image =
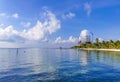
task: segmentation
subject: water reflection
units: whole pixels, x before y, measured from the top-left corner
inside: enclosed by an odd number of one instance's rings
[[[80,65],[82,66],[86,66],[88,63],[88,52],[82,51],[78,51],[78,55],[80,59]]]
[[[95,60],[101,63],[109,65],[114,67],[117,68],[117,67],[120,68],[120,64],[119,66],[120,60],[120,52],[108,52],[96,51],[97,52],[93,52],[91,53],[96,54],[95,58],[96,57],[95,59],[97,59]]]
[[[120,68],[120,64],[119,66],[120,60],[120,52],[114,52],[100,51],[84,51],[78,50],[78,55],[80,59],[80,65],[85,66],[89,63],[91,62],[92,63],[96,62],[95,63],[97,62],[103,64],[109,65],[115,67],[116,69],[116,67]]]
[[[59,80],[66,80],[67,78],[67,81],[73,79],[77,81],[77,80],[82,79],[91,79],[95,78],[117,77],[112,75],[115,74],[119,76],[120,76],[120,69],[119,71],[120,65],[120,53],[118,52],[111,52],[93,51],[85,51],[81,50],[63,49],[47,49],[31,48],[27,49],[0,49],[0,78],[6,77],[12,77],[14,80],[16,75],[19,75],[25,78],[25,79],[28,78],[29,80],[34,77],[34,80]],[[30,77],[32,78],[29,78]]]

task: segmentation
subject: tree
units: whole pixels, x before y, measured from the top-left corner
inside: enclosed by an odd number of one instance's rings
[[[115,41],[112,40],[99,42],[99,40],[100,39],[96,38],[96,42],[94,43],[89,44],[87,43],[82,43],[81,41],[81,46],[77,46],[80,48],[108,48],[108,49],[112,48],[113,50],[113,48],[120,49],[120,41],[119,40]]]
[[[99,43],[99,39],[97,37],[96,39],[96,43],[98,44]]]

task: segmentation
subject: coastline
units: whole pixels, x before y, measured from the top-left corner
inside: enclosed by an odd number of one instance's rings
[[[79,49],[84,50],[97,51],[111,51],[120,52],[120,49],[103,49],[91,48],[81,48]]]

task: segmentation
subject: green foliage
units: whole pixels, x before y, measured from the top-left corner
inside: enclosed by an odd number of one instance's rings
[[[120,41],[119,40],[115,41],[111,40],[109,41],[105,41],[99,42],[99,40],[100,39],[96,38],[96,42],[94,43],[82,43],[81,46],[76,46],[73,48],[97,48],[110,49],[120,49]]]

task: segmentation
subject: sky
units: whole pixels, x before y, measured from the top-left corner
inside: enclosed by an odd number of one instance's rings
[[[11,48],[16,47],[58,47],[62,46],[65,47],[69,47],[75,45],[77,45],[77,42],[81,40],[84,41],[86,35],[91,35],[92,32],[94,41],[96,37],[106,41],[111,39],[114,40],[119,40],[120,38],[120,0],[0,0],[0,47],[7,47]]]

